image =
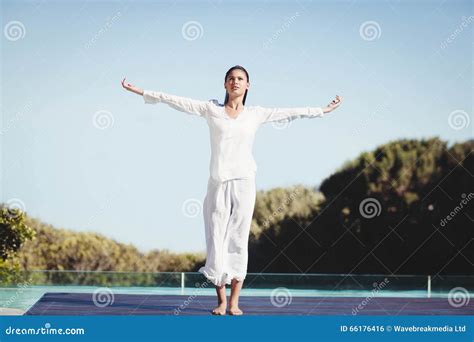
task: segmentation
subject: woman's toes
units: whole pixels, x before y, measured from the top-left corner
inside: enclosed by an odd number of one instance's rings
[[[219,306],[213,309],[212,312],[213,315],[225,315],[226,313],[226,306],[219,305]]]
[[[232,315],[242,315],[243,313],[242,309],[241,311],[238,307],[236,308],[230,308],[229,310],[229,314]]]

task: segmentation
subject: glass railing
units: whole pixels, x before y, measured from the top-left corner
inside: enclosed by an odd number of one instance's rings
[[[248,273],[244,283],[246,289],[270,289],[281,287],[298,290],[352,291],[419,291],[436,292],[450,291],[453,287],[460,286],[474,293],[474,276],[470,275],[462,276],[396,275],[328,274],[264,273]],[[204,287],[206,284],[212,286],[200,272],[165,272],[153,273],[129,272],[80,271],[23,271],[11,281],[0,280],[0,286],[6,287],[27,286],[97,286],[120,287],[185,288]]]

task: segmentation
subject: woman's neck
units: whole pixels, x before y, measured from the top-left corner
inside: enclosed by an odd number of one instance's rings
[[[227,103],[224,105],[235,110],[240,110],[244,105],[241,97],[233,99],[228,99]]]

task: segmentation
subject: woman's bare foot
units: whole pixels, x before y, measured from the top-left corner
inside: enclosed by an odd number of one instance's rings
[[[238,304],[239,296],[241,288],[242,288],[243,282],[236,279],[232,279],[231,286],[230,306],[229,310],[229,314],[232,315],[241,315],[243,314],[242,310],[239,309]]]
[[[212,310],[212,314],[215,315],[225,315],[226,313],[227,304],[225,302],[220,304],[217,307]]]
[[[225,285],[220,285],[222,286],[215,286],[216,290],[218,306],[212,310],[212,314],[215,315],[224,315],[226,314],[227,302]]]
[[[242,315],[243,313],[243,311],[239,308],[237,304],[235,305],[230,305],[229,312],[230,315]]]

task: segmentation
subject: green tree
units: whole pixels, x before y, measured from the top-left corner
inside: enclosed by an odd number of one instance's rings
[[[25,222],[26,213],[16,208],[10,208],[0,203],[0,282],[11,282],[19,276],[20,266],[18,262],[15,259],[17,252],[26,241],[34,238],[34,232]]]

